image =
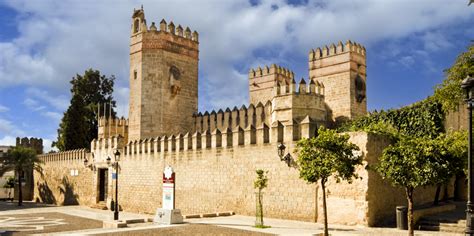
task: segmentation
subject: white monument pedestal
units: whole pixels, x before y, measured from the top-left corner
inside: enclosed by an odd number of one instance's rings
[[[163,173],[163,187],[162,208],[157,208],[156,214],[154,219],[154,223],[167,224],[174,224],[183,223],[183,217],[180,210],[175,208],[175,197],[174,199],[175,191],[175,174],[171,166],[167,166]]]
[[[178,209],[171,209],[173,210],[168,209],[158,208],[156,212],[156,214],[154,218],[154,223],[165,224],[178,224],[183,223],[183,216],[181,215],[181,211]]]

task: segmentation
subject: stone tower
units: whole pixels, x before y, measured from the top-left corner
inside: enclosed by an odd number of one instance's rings
[[[178,133],[193,130],[193,114],[197,112],[198,102],[198,60],[199,56],[198,43],[198,35],[196,31],[192,32],[187,26],[185,30],[181,25],[176,27],[171,21],[168,25],[163,19],[157,29],[154,21],[148,29],[143,8],[133,12],[132,21],[130,52],[130,93],[129,116],[129,141],[134,140]]]
[[[338,122],[362,116],[367,113],[366,94],[366,50],[362,45],[348,41],[343,45],[341,41],[336,45],[333,44],[322,48],[318,48],[310,51],[309,56],[309,74],[311,79],[315,80],[323,85],[325,89],[325,100],[328,110],[328,121]]]
[[[249,70],[249,93],[250,103],[256,105],[260,101],[263,105],[268,101],[272,101],[274,94],[274,88],[275,84],[283,83],[289,85],[294,78],[294,73],[288,69],[272,64],[270,67],[266,66],[262,68],[260,67],[253,69]]]

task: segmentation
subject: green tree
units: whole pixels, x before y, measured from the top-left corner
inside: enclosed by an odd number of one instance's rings
[[[474,44],[471,44],[466,51],[460,54],[457,58],[453,66],[445,71],[446,77],[441,84],[435,87],[434,98],[442,104],[443,110],[448,111],[455,110],[458,106],[463,100],[465,96],[461,88],[461,84],[462,80],[469,76],[474,76]]]
[[[257,200],[256,219],[257,217],[255,226],[258,227],[264,227],[263,216],[262,190],[267,187],[268,177],[265,175],[269,172],[261,169],[257,169],[256,171],[257,177],[255,181],[254,182],[254,188],[258,190],[257,195]]]
[[[456,131],[447,133],[445,144],[449,154],[449,158],[451,165],[451,177],[454,176],[457,178],[455,183],[459,183],[457,180],[463,177],[467,176],[467,171],[468,171],[467,167],[468,145],[468,132],[465,130],[461,131]],[[459,199],[458,193],[459,192],[455,191],[454,198]],[[447,195],[446,193],[445,198],[446,200]],[[446,183],[445,188],[446,190]],[[457,187],[454,188],[457,189]]]
[[[347,122],[344,126],[339,128],[339,131],[354,131],[372,129],[374,125],[381,126],[378,123],[389,125],[394,128],[398,134],[417,137],[429,136],[433,138],[437,137],[440,133],[444,132],[444,122],[445,116],[441,104],[431,97],[427,98],[427,99],[420,101],[408,106],[397,109],[392,109],[385,111],[374,111],[365,116]]]
[[[341,180],[345,180],[352,184],[353,178],[359,178],[355,171],[356,166],[362,164],[362,156],[354,155],[354,151],[360,150],[357,146],[349,142],[349,135],[336,133],[336,131],[320,127],[318,130],[318,136],[308,139],[303,139],[297,142],[297,148],[298,158],[297,162],[300,170],[300,177],[309,183],[315,183],[320,181],[323,197],[324,229],[324,235],[328,236],[328,225],[326,199],[326,184],[330,176],[335,178],[337,183]]]
[[[384,149],[383,154],[375,168],[382,178],[391,181],[392,185],[398,187],[404,187],[408,204],[408,211],[409,235],[414,235],[413,207],[413,195],[416,188],[430,185],[434,185],[439,183],[445,181],[451,170],[450,161],[447,157],[448,151],[445,144],[441,138],[433,139],[426,137],[400,137],[398,142]]]
[[[26,148],[21,146],[18,146],[8,150],[7,154],[0,158],[0,176],[2,176],[7,172],[11,171],[15,171],[16,177],[17,175],[19,194],[19,198],[18,205],[21,206],[22,204],[22,189],[21,185],[24,172],[31,171],[35,170],[41,173],[41,168],[40,164],[43,162],[37,157],[36,151],[30,148]]]
[[[61,151],[83,148],[88,148],[91,141],[95,138],[97,138],[98,126],[97,116],[115,117],[115,113],[113,109],[115,102],[112,95],[115,77],[113,75],[109,77],[100,74],[98,70],[89,69],[85,71],[84,75],[77,74],[70,82],[72,86],[71,90],[72,96],[70,105],[63,117],[59,126],[57,140],[51,145],[58,148]],[[99,104],[107,105],[106,109],[102,108],[98,111]],[[111,103],[112,110],[109,105]]]

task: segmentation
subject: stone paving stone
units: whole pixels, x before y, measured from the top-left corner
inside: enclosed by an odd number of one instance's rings
[[[0,235],[23,235],[38,234],[69,231],[87,229],[102,228],[102,222],[96,220],[54,212],[48,213],[18,214],[4,215],[0,215],[0,227],[4,233],[0,233]]]
[[[243,235],[256,236],[273,235],[275,234],[270,234],[236,229],[224,227],[215,226],[203,224],[193,224],[191,225],[187,225],[175,227],[160,228],[154,229],[141,230],[137,230],[121,232],[117,232],[102,234],[98,234],[104,236],[113,236],[118,235],[122,236],[131,235],[135,236],[162,235],[172,236],[175,235],[219,235],[224,236],[231,235],[236,236]]]

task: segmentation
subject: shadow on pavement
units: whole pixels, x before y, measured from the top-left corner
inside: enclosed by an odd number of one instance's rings
[[[22,206],[18,206],[18,201],[12,201],[14,202],[6,201],[0,201],[0,212],[2,211],[21,210],[25,209],[38,208],[55,207],[55,205],[51,205],[39,203],[28,201],[23,201],[23,202]]]
[[[188,224],[204,225],[223,226],[239,226],[250,227],[254,227],[254,225],[243,224],[239,224],[221,223],[214,223],[216,224],[208,223],[190,223]],[[331,231],[355,231],[354,229],[350,229],[336,228],[329,227],[328,229]],[[282,229],[295,229],[295,227],[274,226],[272,224],[271,227],[271,228]],[[314,229],[319,230],[323,230],[324,228],[322,227],[314,228]]]

